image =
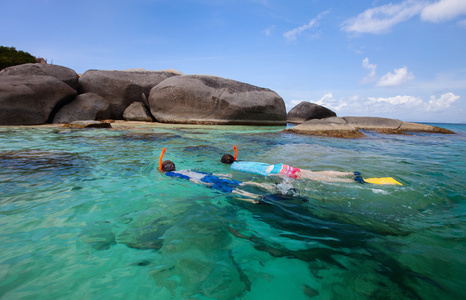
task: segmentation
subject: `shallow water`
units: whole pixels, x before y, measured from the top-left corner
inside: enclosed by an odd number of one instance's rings
[[[466,125],[440,125],[458,133],[453,135],[424,134],[390,135],[367,132],[368,138],[356,140],[311,137],[280,132],[284,127],[156,125],[117,126],[113,129],[76,130],[53,127],[0,127],[0,298],[8,299],[296,299],[464,299],[466,276],[466,210],[465,183]],[[233,151],[233,143],[239,148],[238,159],[271,163],[281,162],[305,169],[317,170],[360,171],[366,177],[393,177],[404,186],[283,180],[230,171],[229,166],[218,163],[222,154]],[[252,187],[246,190],[260,196],[265,204],[250,204],[239,196],[223,193],[185,180],[167,177],[157,171],[158,157],[163,147],[167,148],[164,159],[174,160],[178,169],[192,169],[230,175],[237,180],[276,184],[274,192]]]

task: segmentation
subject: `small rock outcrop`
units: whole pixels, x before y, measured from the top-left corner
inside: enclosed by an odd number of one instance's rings
[[[124,120],[131,121],[138,121],[153,122],[152,118],[146,108],[142,102],[134,102],[124,111],[123,116]]]
[[[301,124],[289,129],[286,129],[285,132],[290,132],[309,135],[324,136],[334,137],[353,138],[360,138],[366,136],[356,128],[348,123],[342,118],[334,117],[330,118],[320,119],[315,119],[306,121]]]
[[[78,96],[68,104],[61,108],[54,116],[53,123],[70,123],[74,121],[83,120],[89,120],[108,119],[109,115],[107,111],[109,104],[104,98],[96,94],[92,93],[85,93]]]
[[[284,101],[279,95],[270,89],[262,88],[233,80],[209,75],[184,75],[169,78],[152,88],[149,98],[149,102],[151,114],[160,122],[171,123],[212,124],[268,125],[285,125],[287,116]]]
[[[318,104],[312,103],[305,101],[303,101],[297,105],[289,111],[287,117],[289,123],[299,124],[309,120],[316,119],[321,119],[325,118],[336,117],[336,113],[329,109]]]
[[[114,119],[123,119],[123,112],[129,105],[135,102],[146,102],[151,88],[168,78],[174,76],[178,76],[178,74],[166,71],[148,71],[136,70],[124,71],[88,70],[79,78],[79,92],[84,93],[91,92],[99,95],[108,101],[110,105],[109,108],[110,117]]]
[[[398,134],[405,134],[411,132],[419,132],[434,133],[453,134],[454,132],[446,129],[434,126],[422,124],[405,122],[395,119],[372,117],[345,117],[341,118],[336,117],[306,121],[301,124],[284,131],[310,135],[325,136],[351,138],[358,138],[366,136],[359,130],[374,131],[383,133]]]
[[[29,76],[34,75],[39,75],[50,76],[58,79],[62,81],[77,91],[78,85],[78,74],[73,70],[69,68],[63,66],[46,64],[40,63],[27,63],[29,64],[24,64],[13,66],[6,68],[0,72],[0,76],[5,75]]]
[[[112,128],[111,124],[107,122],[98,121],[92,120],[82,120],[80,121],[76,121],[69,123],[63,125],[63,127],[72,128]]]
[[[40,75],[29,75],[25,76],[17,75],[0,75],[0,125],[38,125],[46,123],[49,119],[55,107],[63,106],[71,100],[76,97],[77,91],[62,81],[50,76]]]

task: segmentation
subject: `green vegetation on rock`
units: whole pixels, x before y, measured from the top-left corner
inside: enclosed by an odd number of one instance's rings
[[[35,57],[28,53],[23,51],[19,51],[14,48],[16,47],[8,47],[0,46],[0,70],[11,66],[23,64],[28,63],[35,63],[36,61]]]

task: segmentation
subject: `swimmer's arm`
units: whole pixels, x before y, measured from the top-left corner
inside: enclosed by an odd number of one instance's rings
[[[236,189],[231,192],[247,198],[239,198],[240,200],[248,202],[255,204],[259,203],[261,198],[259,195],[257,195],[238,189]]]
[[[214,173],[211,175],[213,175],[220,178],[222,177],[227,178],[231,178],[232,176],[232,174],[224,174]]]
[[[267,190],[272,191],[274,190],[274,185],[272,184],[260,183],[248,181],[249,182],[243,182],[239,185],[242,186],[247,185],[251,185],[259,187]]]

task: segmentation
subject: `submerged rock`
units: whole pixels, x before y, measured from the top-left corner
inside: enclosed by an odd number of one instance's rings
[[[69,123],[66,124],[62,127],[77,128],[112,128],[111,124],[106,122],[97,121],[91,120],[84,120],[82,121],[76,121]]]
[[[151,90],[149,98],[150,110],[157,121],[167,123],[214,124],[270,125],[286,125],[286,111],[284,101],[278,94],[271,90],[232,80],[208,75],[185,75],[172,77],[165,80]]]

